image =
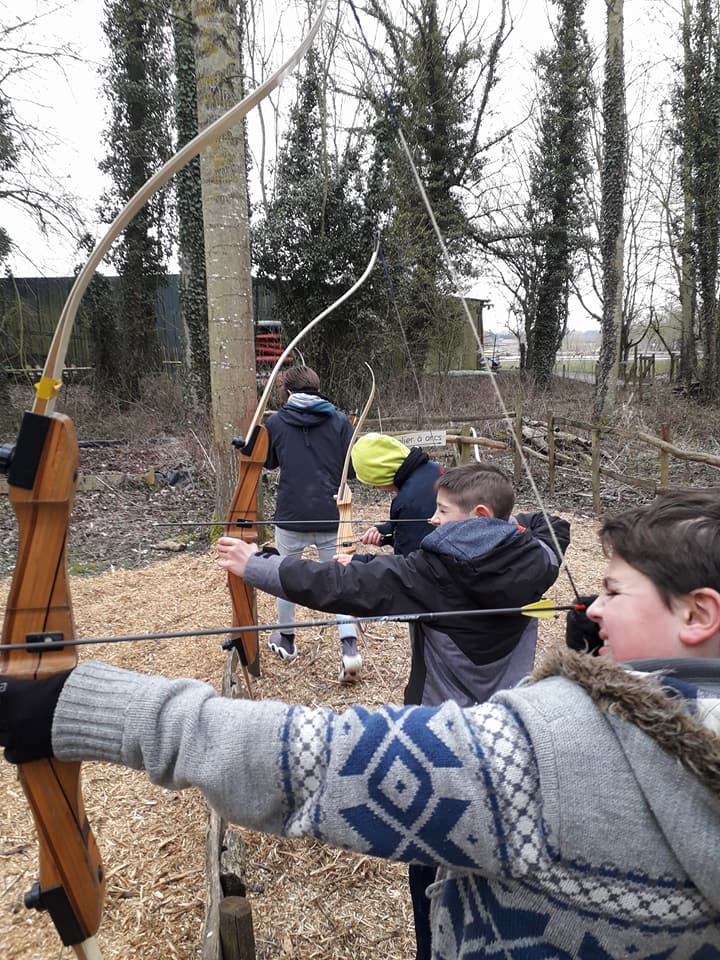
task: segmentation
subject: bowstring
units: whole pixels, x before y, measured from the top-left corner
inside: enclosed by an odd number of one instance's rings
[[[519,438],[513,427],[513,422],[497,382],[496,375],[485,361],[482,341],[476,328],[465,296],[461,293],[462,285],[436,218],[435,213],[402,130],[398,113],[385,87],[375,55],[368,41],[353,0],[348,0],[361,37],[370,59],[373,71],[387,107],[388,116],[395,127],[398,141],[412,174],[441,251],[442,256],[476,343],[499,406],[516,451],[538,507],[544,519],[560,563],[558,574],[565,572],[576,600],[580,596],[567,562],[552,524],[546,507]]]

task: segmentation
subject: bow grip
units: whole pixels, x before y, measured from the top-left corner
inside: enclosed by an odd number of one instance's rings
[[[261,434],[265,432],[265,428],[259,423],[252,428],[250,435],[246,438],[240,437],[233,438],[231,442],[234,447],[245,457],[254,459],[253,455],[258,438]],[[266,450],[262,460],[266,455]]]
[[[66,547],[70,512],[75,494],[79,464],[77,441],[72,421],[63,415],[26,413],[9,460],[9,496],[18,520],[18,552],[3,625],[2,642],[12,646],[0,656],[0,675],[37,679],[74,667],[77,661],[75,648],[64,646],[60,640],[75,637],[67,570]],[[29,907],[48,910],[64,944],[77,948],[93,937],[99,926],[104,898],[104,874],[102,862],[84,811],[79,763],[67,763],[52,759],[18,765],[18,776],[30,806],[39,840],[39,881],[25,900]],[[11,647],[24,643],[32,634],[59,638],[36,652]]]

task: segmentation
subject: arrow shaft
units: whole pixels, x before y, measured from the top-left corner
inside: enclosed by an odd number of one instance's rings
[[[183,639],[201,636],[210,636],[279,630],[288,632],[295,629],[321,627],[338,625],[335,617],[331,619],[321,619],[283,623],[256,624],[240,626],[227,626],[185,631],[173,631],[145,634],[123,635],[112,637],[82,638],[69,640],[52,638],[13,645],[13,649],[38,650],[47,648],[52,642],[67,647],[172,639]],[[535,613],[532,604],[527,607],[517,607],[439,611],[422,613],[382,615],[362,617],[348,617],[344,622],[354,624],[425,622],[458,617],[476,617],[520,615],[533,617]],[[537,608],[537,613],[543,614],[582,609],[582,604],[561,604]],[[0,645],[0,650],[10,649],[8,645]]]

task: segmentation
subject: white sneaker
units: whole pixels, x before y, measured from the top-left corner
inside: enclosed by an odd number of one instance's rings
[[[339,672],[338,678],[341,683],[356,683],[361,680],[362,666],[363,661],[360,653],[350,655],[343,655],[342,660],[342,666]]]
[[[278,631],[273,631],[268,639],[268,646],[271,652],[275,653],[283,660],[294,660],[297,656],[294,634],[283,634]]]

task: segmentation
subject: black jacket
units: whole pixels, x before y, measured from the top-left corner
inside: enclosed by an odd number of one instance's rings
[[[286,403],[268,419],[266,426],[269,439],[269,450],[265,465],[267,469],[280,468],[275,515],[278,526],[291,530],[312,531],[336,531],[338,524],[338,513],[335,500],[346,454],[352,435],[352,426],[347,416],[322,397],[318,397],[316,405],[301,407]],[[298,521],[317,520],[317,524],[298,523]],[[351,464],[349,476],[355,477]]]
[[[423,538],[432,532],[434,528],[425,521],[434,514],[436,506],[435,482],[443,471],[442,465],[429,459],[427,454],[419,448],[414,448],[395,476],[395,484],[399,489],[392,501],[389,522],[377,524],[377,528],[383,536],[383,545],[392,545],[396,554],[406,555],[419,548]],[[424,518],[416,523],[408,522],[417,518]]]

